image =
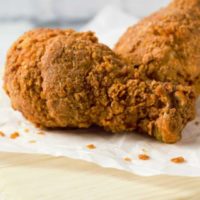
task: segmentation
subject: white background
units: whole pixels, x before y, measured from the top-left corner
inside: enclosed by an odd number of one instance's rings
[[[27,18],[41,20],[53,20],[57,19],[72,20],[77,19],[75,20],[80,20],[87,19],[95,15],[96,11],[97,12],[108,4],[112,3],[115,4],[119,4],[125,10],[139,17],[144,16],[166,4],[170,1],[168,0],[0,0],[0,19],[6,19],[11,18],[15,19],[20,18]]]

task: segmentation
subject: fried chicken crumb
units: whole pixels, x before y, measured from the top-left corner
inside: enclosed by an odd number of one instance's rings
[[[85,146],[87,147],[87,148],[91,150],[96,149],[96,146],[93,144],[89,144]]]
[[[17,132],[13,132],[10,136],[11,139],[15,139],[21,135]]]
[[[26,128],[25,127],[24,132],[28,133],[30,131],[28,130],[30,129]]]
[[[32,143],[36,143],[36,141],[34,140],[29,140],[29,143],[34,144]]]
[[[0,132],[0,136],[3,137],[5,137],[5,132],[4,134],[1,130]]]
[[[186,161],[181,155],[180,157],[176,157],[171,159],[171,162],[178,164],[186,162]]]
[[[151,158],[146,154],[139,154],[138,157],[140,160],[149,160]]]
[[[42,131],[38,131],[40,132],[38,132],[36,133],[40,135],[44,135],[46,134]]]
[[[123,157],[124,161],[131,162],[133,160],[129,157],[124,157],[124,159]]]
[[[199,126],[197,125],[199,125],[199,121],[195,121],[195,125]]]

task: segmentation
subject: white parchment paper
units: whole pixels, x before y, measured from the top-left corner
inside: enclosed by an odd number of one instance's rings
[[[101,166],[115,168],[146,176],[163,174],[191,176],[200,176],[200,126],[195,122],[200,122],[200,100],[197,104],[197,116],[195,120],[187,125],[183,132],[183,139],[176,144],[170,145],[161,143],[153,139],[134,133],[112,134],[105,132],[101,129],[97,128],[83,129],[75,129],[43,131],[43,134],[39,134],[40,130],[24,119],[20,113],[11,108],[8,98],[1,88],[0,93],[0,131],[5,132],[5,137],[0,137],[0,151],[46,154],[57,156],[65,156],[76,159],[80,159],[95,163]],[[138,20],[133,17],[124,14],[118,7],[109,6],[96,16],[96,18],[86,26],[82,30],[90,29],[94,30],[100,38],[100,41],[104,42],[112,46],[119,36],[125,30],[127,26],[133,24]],[[171,163],[171,158],[181,156],[183,156],[187,162],[180,164]],[[142,153],[148,154],[151,158],[145,161],[138,159],[138,154],[144,154]],[[19,132],[20,136],[15,139],[11,139],[10,136],[15,131]],[[96,149],[88,149],[86,145],[91,144],[96,145]],[[131,161],[124,160],[125,157],[131,158]],[[2,80],[0,83],[0,87],[2,87]]]

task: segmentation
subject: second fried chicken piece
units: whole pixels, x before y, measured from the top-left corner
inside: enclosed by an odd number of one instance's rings
[[[32,35],[26,34],[22,38],[26,43],[18,42],[11,50],[8,57],[5,76],[5,88],[11,99],[14,108],[22,112],[24,116],[33,122],[46,127],[88,127],[94,124],[101,126],[108,130],[113,132],[132,131],[137,130],[154,137],[161,141],[168,143],[173,143],[177,141],[181,138],[181,132],[184,127],[194,116],[194,104],[195,98],[191,88],[169,83],[162,83],[154,81],[141,81],[134,78],[135,74],[133,67],[127,63],[106,46],[97,42],[97,39],[90,33],[82,33],[70,32],[70,34],[64,35],[58,35],[45,44],[43,55],[39,54],[41,48],[36,48],[37,43],[31,42],[31,50],[27,51],[27,43],[32,39]],[[21,55],[32,55],[27,53],[30,52],[36,56],[29,56],[29,63],[27,57]],[[39,35],[46,30],[41,30],[36,33]],[[31,63],[35,63],[34,67],[29,66]]]
[[[200,94],[200,20],[200,0],[174,0],[169,6],[147,17],[137,24],[131,27],[122,35],[115,48],[116,52],[130,59],[137,72],[139,77],[145,80],[147,79],[154,79],[160,81],[171,81],[175,83],[185,84],[194,86],[195,90]]]

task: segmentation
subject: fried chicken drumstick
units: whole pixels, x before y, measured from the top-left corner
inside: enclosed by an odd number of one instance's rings
[[[177,141],[181,138],[181,131],[189,120],[193,119],[195,110],[194,108],[195,96],[191,88],[166,82],[166,83],[148,80],[144,81],[135,78],[135,72],[132,66],[129,64],[105,45],[98,43],[97,38],[90,32],[80,33],[70,30],[37,29],[26,33],[15,42],[8,53],[4,79],[4,87],[11,100],[13,108],[20,111],[27,119],[36,124],[46,127],[78,127],[85,128],[95,124],[113,132],[132,131],[136,130],[154,137],[166,143],[173,143]]]
[[[115,47],[115,52],[119,53],[130,60],[135,68],[135,70],[139,72],[139,76],[144,80],[149,79],[154,79],[158,81],[167,81],[194,86],[197,93],[200,94],[200,20],[200,0],[174,0],[169,6],[145,18],[137,24],[129,28],[121,37]]]

